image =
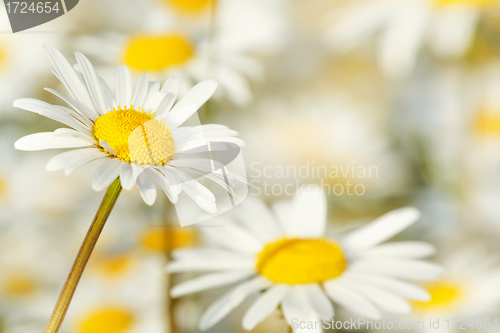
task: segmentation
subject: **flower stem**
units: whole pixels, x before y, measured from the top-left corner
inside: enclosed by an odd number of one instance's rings
[[[118,177],[108,188],[92,223],[82,244],[56,304],[49,322],[44,333],[57,333],[63,321],[73,296],[83,272],[103,228],[115,204],[122,189],[120,180]]]

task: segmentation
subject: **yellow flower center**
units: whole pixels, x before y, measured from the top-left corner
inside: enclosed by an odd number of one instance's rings
[[[120,307],[108,307],[95,310],[78,322],[77,327],[77,333],[124,333],[130,328],[134,320],[133,314],[129,311]]]
[[[165,35],[140,35],[132,37],[127,43],[123,57],[125,65],[133,69],[142,72],[146,72],[163,71],[177,65],[183,64],[191,58],[194,52],[193,47],[188,39],[181,35],[177,34],[169,34]]]
[[[7,295],[11,297],[23,297],[31,295],[37,290],[37,284],[34,278],[31,276],[20,273],[9,275],[4,282],[3,287],[3,292]]]
[[[106,276],[111,278],[119,276],[123,274],[128,271],[131,266],[132,262],[132,258],[128,255],[119,255],[99,260],[96,264],[95,268],[101,273]]]
[[[0,179],[0,199],[6,194],[7,190],[7,185],[5,181],[1,176]]]
[[[422,311],[433,311],[443,309],[448,309],[452,307],[458,303],[461,299],[463,294],[461,286],[454,282],[446,281],[439,281],[423,286],[429,293],[431,297],[430,301],[425,302],[417,301],[413,302],[416,309]]]
[[[263,250],[259,253],[256,268],[261,275],[276,283],[295,284],[299,284],[320,283],[340,276],[346,268],[347,262],[340,245],[326,239],[295,239],[284,238],[266,245]]]
[[[500,112],[494,112],[485,110],[481,110],[477,115],[474,123],[474,127],[475,131],[480,137],[495,136],[500,135]]]
[[[196,13],[205,10],[211,3],[215,3],[215,0],[162,0],[165,2],[176,9],[182,12],[189,13]]]
[[[498,4],[498,0],[435,0],[437,5],[440,6],[455,5],[459,4],[464,5],[469,5],[477,7],[492,7]]]
[[[141,236],[140,243],[148,250],[161,253],[169,252],[177,248],[185,247],[194,244],[196,237],[192,229],[180,228],[150,228]]]
[[[165,124],[154,118],[154,114],[143,110],[137,111],[133,107],[125,109],[115,109],[96,119],[94,130],[95,139],[105,141],[113,151],[108,151],[105,147],[99,146],[103,151],[125,162],[132,163],[139,165],[147,165],[162,166],[172,159],[175,153],[175,144],[169,128]]]
[[[4,63],[6,59],[5,53],[3,49],[0,46],[0,68],[3,67]]]

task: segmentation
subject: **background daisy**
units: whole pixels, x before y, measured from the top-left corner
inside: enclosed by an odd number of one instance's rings
[[[384,0],[370,1],[360,0],[351,2],[335,11],[328,20],[332,23],[326,33],[326,40],[330,43],[333,50],[348,50],[363,43],[371,42],[376,39],[377,47],[377,61],[384,73],[393,77],[405,76],[411,73],[423,48],[427,44],[437,54],[443,56],[462,56],[471,46],[477,28],[483,16],[492,12],[498,12],[500,3],[495,0],[488,1],[436,0],[414,0],[403,2],[396,0]]]
[[[242,324],[245,329],[250,330],[281,306],[285,320],[291,325],[295,320],[304,321],[312,317],[327,320],[334,316],[332,301],[362,316],[379,319],[382,311],[404,314],[410,312],[410,305],[404,298],[427,300],[429,295],[410,281],[431,280],[440,276],[442,270],[437,266],[418,259],[434,253],[433,247],[427,243],[417,242],[403,242],[384,245],[379,244],[405,229],[419,218],[418,210],[406,208],[392,212],[361,228],[348,234],[336,241],[325,238],[326,214],[326,197],[318,187],[306,187],[290,202],[280,202],[273,207],[274,217],[260,201],[247,200],[238,215],[239,223],[223,225],[218,228],[207,228],[202,230],[217,246],[192,250],[177,251],[174,255],[175,261],[168,266],[169,272],[207,271],[211,273],[177,285],[171,291],[173,297],[233,283],[239,283],[209,307],[202,317],[199,327],[204,330],[213,326],[248,297],[261,291],[265,291],[252,305],[244,315]]]

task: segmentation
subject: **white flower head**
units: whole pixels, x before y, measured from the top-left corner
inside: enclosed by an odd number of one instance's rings
[[[252,1],[240,0],[204,0],[196,1],[174,0],[145,0],[140,2],[128,0],[125,7],[134,9],[139,15],[131,15],[126,27],[118,20],[119,29],[112,29],[99,36],[86,35],[76,39],[77,47],[99,60],[105,69],[117,63],[125,64],[135,74],[146,71],[155,78],[165,78],[168,74],[180,77],[182,83],[197,82],[206,79],[215,79],[220,85],[214,96],[241,106],[252,102],[253,96],[250,82],[263,80],[266,68],[255,54],[275,53],[284,47],[286,25],[283,18],[286,7],[281,0],[256,0]],[[195,19],[186,24],[183,14],[194,14]],[[184,83],[181,87],[181,93],[186,88]],[[119,6],[123,6],[124,0],[120,0]],[[148,17],[148,21],[141,18]]]
[[[70,127],[57,129],[53,132],[38,133],[23,137],[14,144],[17,149],[29,151],[62,148],[71,148],[71,150],[55,156],[46,166],[49,171],[64,170],[68,174],[91,161],[99,164],[92,180],[92,188],[97,191],[103,190],[119,177],[123,188],[129,190],[136,184],[145,203],[151,205],[156,201],[156,188],[161,188],[172,203],[177,203],[180,195],[184,193],[191,198],[204,210],[212,214],[218,212],[214,194],[196,180],[203,175],[230,191],[235,179],[244,180],[226,171],[225,166],[209,155],[232,148],[238,148],[245,143],[237,137],[238,133],[224,126],[214,124],[181,127],[212,95],[218,85],[212,80],[203,81],[197,85],[175,104],[179,83],[177,79],[171,77],[162,85],[157,82],[150,82],[145,72],[134,87],[131,74],[126,66],[118,66],[116,70],[116,90],[114,94],[106,83],[97,75],[88,59],[80,53],[76,52],[77,65],[73,68],[58,50],[46,45],[45,50],[50,60],[53,71],[69,92],[69,97],[51,89],[46,89],[67,103],[71,108],[50,104],[36,99],[19,99],[14,102],[14,106],[51,118]]]
[[[369,224],[337,240],[325,238],[327,205],[324,193],[317,187],[311,186],[302,191],[290,202],[282,202],[275,205],[272,214],[261,201],[248,198],[237,213],[239,223],[224,225],[218,228],[202,228],[203,232],[218,245],[213,248],[174,251],[174,261],[168,267],[169,272],[208,271],[213,273],[176,285],[172,290],[172,296],[179,296],[211,288],[236,283],[240,283],[209,307],[201,320],[200,329],[209,329],[252,294],[264,291],[243,317],[243,328],[250,330],[281,306],[286,321],[291,324],[292,320],[331,319],[334,315],[332,301],[357,314],[375,319],[381,318],[381,311],[403,314],[410,312],[410,304],[404,299],[429,300],[429,293],[415,285],[412,281],[436,279],[441,273],[441,268],[420,259],[433,254],[433,246],[423,242],[399,242],[381,245],[385,241],[408,227],[418,219],[419,213],[415,208],[404,208],[388,213]]]
[[[414,310],[412,314],[413,319],[424,320],[429,318],[440,319],[442,323],[439,332],[452,332],[459,331],[463,321],[469,325],[468,330],[471,325],[476,329],[480,329],[490,332],[496,332],[498,328],[498,318],[494,318],[500,313],[500,291],[497,284],[500,279],[500,258],[486,249],[482,243],[465,244],[461,243],[459,248],[448,249],[438,260],[443,266],[446,272],[440,279],[421,285],[428,291],[431,296],[430,300],[423,302],[414,302]],[[456,318],[460,321],[453,320],[447,318]]]
[[[412,72],[420,52],[427,43],[438,56],[461,56],[468,50],[471,45],[484,10],[500,10],[500,2],[496,0],[410,0],[406,1],[394,0],[355,0],[335,11],[327,18],[330,23],[326,33],[326,41],[336,51],[348,51],[368,41],[377,35],[377,58],[379,65],[385,74],[392,77],[399,77],[406,76]]]

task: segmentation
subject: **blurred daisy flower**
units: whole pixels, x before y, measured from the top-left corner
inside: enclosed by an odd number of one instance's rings
[[[153,333],[160,333],[166,331],[164,316],[164,301],[163,297],[166,293],[164,283],[164,275],[161,269],[164,261],[149,257],[139,256],[133,253],[123,252],[104,256],[94,257],[89,264],[88,270],[89,278],[80,285],[81,296],[74,300],[73,307],[69,310],[67,319],[60,332],[87,333],[140,333],[144,332]]]
[[[440,56],[461,56],[469,49],[482,16],[485,11],[496,12],[500,9],[500,2],[496,0],[410,0],[406,1],[394,0],[358,0],[352,1],[333,12],[327,19],[330,23],[326,33],[326,40],[335,51],[348,51],[363,43],[373,40],[373,35],[378,35],[377,44],[377,56],[379,64],[384,73],[392,77],[406,76],[412,72],[421,49],[428,43],[431,49]]]
[[[479,247],[466,247],[447,256],[441,261],[446,273],[439,280],[422,285],[431,295],[430,300],[413,302],[414,311],[412,315],[423,319],[434,318],[440,318],[442,330],[439,332],[451,331],[461,331],[452,327],[454,323],[450,321],[447,328],[446,318],[459,318],[464,321],[475,320],[479,318],[486,318],[490,315],[489,328],[485,320],[479,324],[484,325],[475,329],[482,329],[495,328],[494,317],[500,312],[500,293],[497,286],[500,279],[500,263],[498,256],[493,256],[483,248]],[[498,319],[495,326],[498,327]],[[459,322],[455,323],[459,326]]]
[[[128,26],[128,30],[104,34],[100,36],[82,36],[77,39],[78,48],[83,49],[85,53],[94,56],[107,67],[121,62],[137,74],[147,71],[157,79],[162,79],[170,75],[175,75],[188,85],[206,79],[215,79],[221,85],[218,94],[223,98],[239,105],[248,104],[252,98],[249,80],[262,80],[264,73],[263,66],[254,53],[267,53],[283,44],[284,24],[279,11],[281,7],[277,1],[170,1],[149,1],[132,4],[130,6],[141,6],[136,10],[148,17],[147,21],[132,22]],[[201,28],[193,24],[186,28],[179,18],[178,11],[184,12],[205,13],[203,23]],[[187,87],[181,86],[181,92]]]
[[[274,215],[258,200],[247,199],[238,213],[239,224],[227,224],[220,228],[202,228],[203,233],[216,243],[217,247],[174,251],[174,261],[168,267],[169,272],[211,271],[216,272],[176,285],[170,293],[175,297],[211,288],[236,283],[240,283],[208,308],[202,317],[199,327],[204,330],[213,326],[247,298],[253,294],[264,291],[246,313],[242,321],[243,328],[250,330],[281,306],[286,321],[291,325],[292,319],[307,320],[312,317],[330,319],[334,316],[332,301],[360,315],[376,319],[381,317],[381,310],[401,314],[410,313],[410,304],[404,299],[429,300],[429,294],[412,281],[436,279],[441,273],[441,267],[419,259],[433,254],[434,250],[431,245],[423,242],[400,242],[384,245],[380,244],[408,227],[418,219],[420,213],[412,208],[404,208],[388,213],[369,224],[340,238],[333,240],[325,237],[327,214],[326,196],[318,187],[310,186],[301,190],[291,202],[280,202],[273,207]]]
[[[142,74],[134,89],[130,71],[124,65],[116,68],[116,91],[114,95],[106,83],[97,75],[88,59],[80,53],[76,52],[77,70],[72,67],[59,51],[50,46],[44,46],[53,70],[71,95],[67,96],[51,89],[47,89],[67,103],[72,109],[33,99],[19,99],[14,102],[14,106],[42,115],[60,122],[72,128],[61,128],[54,131],[34,134],[23,137],[14,144],[17,149],[28,151],[61,148],[72,148],[73,150],[57,155],[48,162],[48,171],[64,170],[68,174],[87,163],[95,161],[100,164],[92,178],[92,188],[97,191],[103,190],[119,177],[123,188],[129,190],[136,184],[145,203],[151,205],[155,202],[157,186],[163,190],[172,203],[177,202],[180,193],[184,192],[203,209],[212,214],[216,211],[215,196],[193,177],[193,173],[206,176],[217,182],[221,182],[217,173],[207,174],[207,164],[182,154],[188,150],[215,142],[233,143],[242,146],[244,142],[237,138],[238,133],[224,126],[215,124],[186,127],[179,127],[207,101],[216,89],[216,81],[204,81],[195,86],[179,101],[174,105],[179,85],[177,79],[170,79],[162,86],[157,82],[150,82],[146,73]]]

